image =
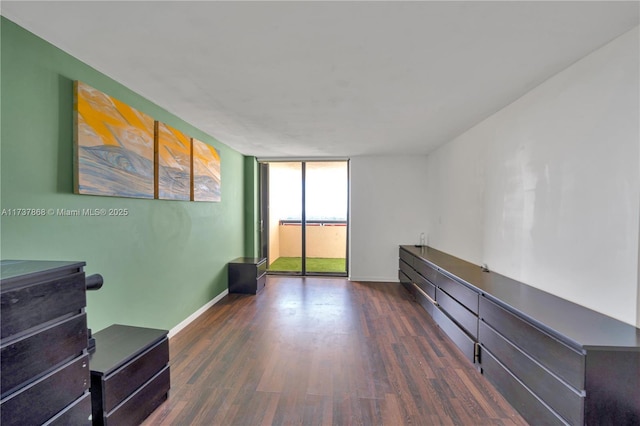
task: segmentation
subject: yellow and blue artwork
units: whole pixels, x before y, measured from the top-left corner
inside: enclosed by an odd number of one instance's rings
[[[220,157],[218,152],[215,148],[196,139],[192,139],[193,165],[193,201],[200,201],[219,202],[221,199],[221,186]]]
[[[75,160],[74,191],[79,194],[142,198],[154,198],[154,122],[153,118],[82,82],[74,82],[75,132]]]
[[[180,131],[164,123],[158,122],[157,129],[157,173],[158,199],[177,200],[191,200],[191,142],[190,138]]]

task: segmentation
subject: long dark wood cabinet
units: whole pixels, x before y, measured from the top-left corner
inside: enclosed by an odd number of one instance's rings
[[[1,329],[0,422],[3,426],[48,424],[69,425],[91,425],[90,375],[88,365],[85,281],[84,262],[2,260],[1,265],[0,296],[1,300],[0,319]]]
[[[115,324],[95,333],[96,347],[90,358],[91,382],[91,393],[93,413],[93,425],[137,425],[156,409],[167,398],[170,386],[169,348],[167,331],[163,330]]]
[[[441,329],[458,347],[462,352],[531,424],[590,424],[640,424],[640,329],[525,284],[493,272],[485,272],[480,267],[429,247],[399,246],[399,280],[434,319]]]

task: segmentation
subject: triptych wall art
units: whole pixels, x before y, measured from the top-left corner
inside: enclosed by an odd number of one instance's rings
[[[219,153],[214,147],[192,138],[182,132],[143,113],[77,80],[74,84],[74,146],[75,161],[74,192],[80,194],[156,199],[217,202],[221,200],[221,174]]]

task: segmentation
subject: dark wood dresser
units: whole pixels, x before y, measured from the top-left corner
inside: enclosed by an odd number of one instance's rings
[[[443,332],[456,344],[463,353],[531,424],[611,425],[640,424],[640,329],[494,272],[485,272],[478,266],[428,247],[399,246],[399,280],[434,319]]]
[[[91,394],[94,425],[137,425],[156,409],[161,403],[167,399],[170,383],[168,332],[163,330],[129,326],[115,324],[94,334],[96,345],[95,351],[91,354],[89,362],[91,373]]]
[[[1,355],[0,423],[4,426],[49,424],[68,425],[91,425],[91,401],[89,392],[90,376],[88,364],[85,280],[84,262],[2,260],[1,265],[0,294],[1,300]]]
[[[266,283],[266,273],[267,267],[266,262],[266,258],[258,258],[240,257],[228,263],[228,289],[230,294],[231,293],[256,294],[264,288]]]

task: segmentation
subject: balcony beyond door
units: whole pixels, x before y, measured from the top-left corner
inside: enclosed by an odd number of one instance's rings
[[[331,275],[346,276],[348,265],[347,258],[348,236],[348,161],[305,161],[303,162],[270,162],[262,165],[262,192],[263,256],[267,257],[268,271],[274,273],[302,275]]]

